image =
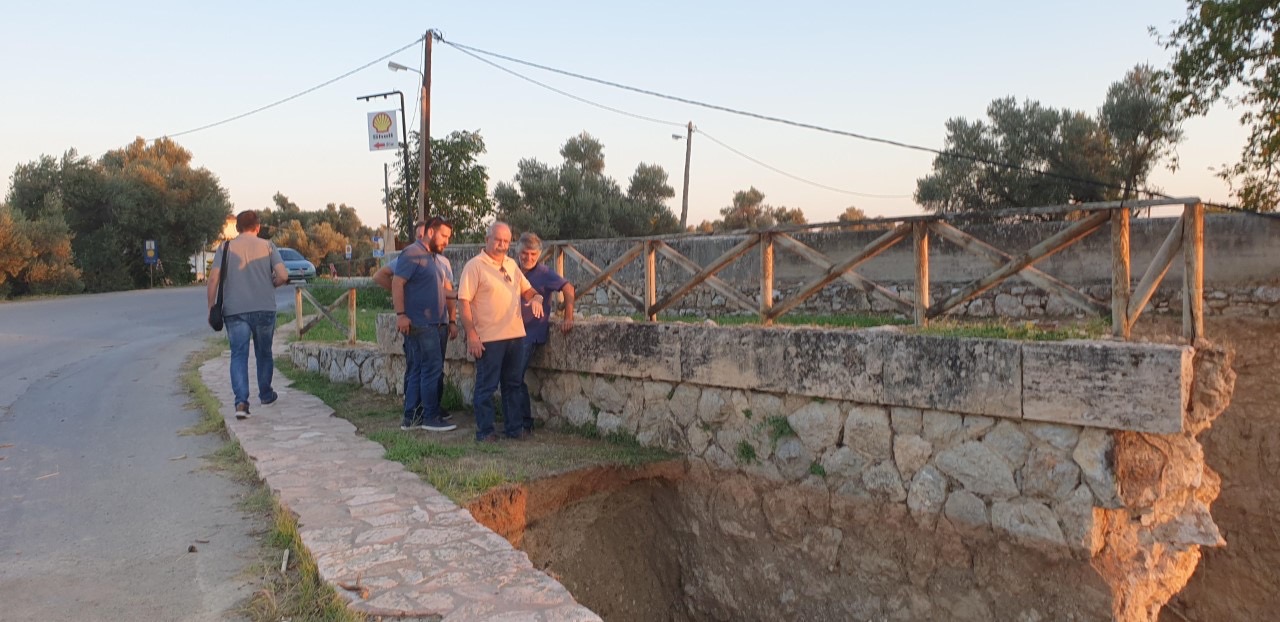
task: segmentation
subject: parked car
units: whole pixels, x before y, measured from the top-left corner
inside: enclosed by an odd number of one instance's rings
[[[288,273],[289,281],[291,282],[300,281],[311,282],[315,279],[317,274],[315,266],[296,250],[281,247],[278,250]]]

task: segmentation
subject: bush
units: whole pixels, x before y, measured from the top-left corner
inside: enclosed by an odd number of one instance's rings
[[[356,287],[357,305],[358,309],[381,310],[389,310],[393,309],[391,297],[391,293],[375,285],[364,285]],[[350,288],[334,284],[308,286],[308,291],[321,304],[327,307],[332,304]]]

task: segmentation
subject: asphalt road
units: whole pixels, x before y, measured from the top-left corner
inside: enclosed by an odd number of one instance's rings
[[[256,561],[256,545],[250,533],[261,524],[235,507],[246,488],[208,470],[202,458],[222,445],[217,435],[183,436],[178,433],[197,422],[201,415],[189,405],[180,380],[182,363],[213,334],[206,325],[203,286],[0,303],[0,620],[223,620],[250,591],[245,570]]]

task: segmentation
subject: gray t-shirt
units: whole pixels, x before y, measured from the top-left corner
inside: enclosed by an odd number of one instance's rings
[[[259,238],[254,234],[243,233],[229,242],[229,256],[227,261],[223,295],[224,299],[224,315],[232,315],[257,311],[276,311],[274,286],[272,276],[275,266],[283,263],[280,255],[273,242]],[[218,247],[212,266],[221,268],[223,246]]]

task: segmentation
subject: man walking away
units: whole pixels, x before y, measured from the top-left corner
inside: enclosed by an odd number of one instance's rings
[[[475,359],[476,376],[473,398],[477,442],[497,442],[494,426],[495,414],[492,396],[501,383],[505,433],[509,438],[523,439],[528,435],[523,431],[522,408],[516,400],[521,374],[524,327],[520,311],[521,301],[530,301],[532,313],[537,317],[543,316],[542,297],[536,293],[516,264],[507,254],[511,241],[511,229],[506,223],[498,221],[489,226],[483,251],[467,262],[462,273],[458,290],[458,301],[469,354]]]
[[[214,306],[222,267],[223,253],[227,254],[227,274],[223,289],[223,303],[225,327],[231,350],[230,375],[237,419],[249,416],[248,350],[251,339],[255,354],[258,395],[261,404],[268,406],[279,398],[272,388],[273,369],[272,344],[276,319],[276,305],[274,289],[288,282],[287,270],[274,243],[258,237],[260,222],[255,211],[247,210],[237,214],[236,227],[239,235],[216,250],[207,284],[208,307]]]
[[[560,328],[562,334],[567,335],[573,327],[575,294],[574,286],[547,266],[539,263],[542,252],[542,240],[533,232],[525,232],[519,240],[518,259],[520,268],[531,285],[544,300],[549,300],[552,292],[559,291],[563,294],[564,313]],[[530,397],[525,379],[530,362],[540,346],[546,343],[549,335],[550,315],[549,309],[540,317],[534,317],[530,303],[526,302],[520,307],[526,334],[523,341],[523,346],[520,382],[517,392],[517,401],[522,407],[523,427],[526,435],[532,434],[533,426]]]
[[[456,425],[444,422],[440,405],[445,343],[450,335],[450,323],[454,322],[453,307],[446,301],[451,287],[452,270],[448,260],[442,253],[448,244],[452,230],[451,223],[434,216],[427,224],[424,237],[404,250],[397,259],[392,285],[393,306],[397,315],[397,329],[402,332],[406,359],[404,411],[401,430],[409,430],[415,427],[434,432],[447,432],[456,429]]]

